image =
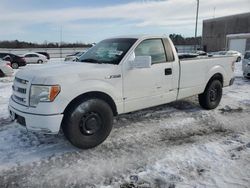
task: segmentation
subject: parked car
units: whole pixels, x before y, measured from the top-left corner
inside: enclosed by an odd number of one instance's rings
[[[242,54],[241,53],[236,51],[231,50],[229,51],[224,51],[212,52],[208,54],[209,57],[214,56],[235,56],[237,57],[236,62],[240,62],[242,58]]]
[[[46,57],[46,56],[43,55],[38,53],[32,52],[28,53],[27,53],[22,56],[25,58],[27,64],[36,63],[40,64],[45,63],[48,61]]]
[[[35,52],[41,54],[45,56],[46,56],[47,60],[48,59],[49,61],[50,57],[49,53],[45,52]]]
[[[65,61],[75,61],[82,55],[87,51],[83,51],[81,52],[76,52],[72,54],[68,55],[65,57]]]
[[[250,78],[250,51],[246,51],[244,57],[243,62],[242,60],[242,64],[243,76],[247,78]]]
[[[0,60],[0,77],[9,76],[13,75],[13,71],[14,72],[11,66],[11,63],[8,61]]]
[[[198,95],[199,102],[202,107],[209,110],[217,107],[221,101],[223,87],[232,85],[234,81],[233,74],[236,57],[232,56],[217,58],[203,57],[205,58],[179,59],[172,41],[167,36],[135,36],[112,38],[101,41],[81,56],[78,62],[68,62],[44,65],[39,69],[31,67],[22,71],[17,72],[13,85],[13,93],[9,101],[10,117],[28,130],[37,131],[49,134],[57,134],[61,128],[69,141],[78,148],[92,148],[102,143],[108,136],[112,130],[113,120],[113,116],[143,109],[167,103],[195,95]]]
[[[237,57],[236,62],[240,62],[242,58],[242,54],[240,52],[231,50],[229,51],[228,52],[227,50],[226,55],[233,55]]]
[[[26,62],[24,58],[17,55],[11,54],[13,53],[8,53],[0,52],[0,59],[2,59],[10,62],[11,63],[11,67],[14,69],[17,69],[18,67],[25,66],[26,64]]]
[[[208,54],[204,51],[200,50],[194,52],[200,56],[206,56]]]

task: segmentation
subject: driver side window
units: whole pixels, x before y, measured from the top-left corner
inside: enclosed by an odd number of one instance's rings
[[[134,52],[135,52],[135,56],[151,56],[152,62],[152,64],[162,63],[166,62],[166,56],[163,44],[161,39],[149,39],[141,42],[136,48]]]

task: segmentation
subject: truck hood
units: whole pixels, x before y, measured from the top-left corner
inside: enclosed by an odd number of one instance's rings
[[[73,83],[74,81],[75,80],[81,80],[100,79],[104,79],[108,76],[119,73],[117,72],[118,67],[117,65],[107,64],[100,64],[81,62],[62,62],[58,63],[51,63],[40,65],[27,65],[24,69],[17,72],[16,77],[18,77],[32,82],[32,84],[58,84],[65,81],[69,81],[69,78]]]

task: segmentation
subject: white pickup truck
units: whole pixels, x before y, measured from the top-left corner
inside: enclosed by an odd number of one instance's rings
[[[206,109],[213,109],[217,107],[222,97],[222,88],[233,83],[233,74],[236,57],[216,57],[212,58],[204,57],[179,60],[174,45],[168,37],[162,36],[127,36],[107,39],[100,42],[81,56],[78,62],[70,62],[56,63],[44,65],[38,65],[34,68],[26,68],[17,72],[13,85],[13,93],[9,102],[9,108],[12,119],[32,131],[39,131],[49,134],[57,134],[61,128],[69,141],[74,145],[80,148],[89,148],[97,146],[104,141],[111,132],[113,121],[113,116],[167,103],[195,95],[199,95],[199,102],[202,107]]]

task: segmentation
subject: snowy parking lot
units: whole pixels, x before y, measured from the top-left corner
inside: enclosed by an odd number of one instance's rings
[[[135,187],[142,188],[207,187],[221,187],[225,188],[250,187],[250,80],[243,78],[241,70],[241,61],[236,66],[235,74],[236,78],[234,85],[230,87],[224,88],[224,93],[219,107],[214,110],[208,111],[204,110],[200,107],[196,96],[180,101],[116,117],[113,130],[107,140],[96,148],[87,150],[80,150],[74,147],[64,138],[63,134],[55,135],[46,135],[29,132],[24,128],[11,121],[8,115],[8,100],[11,94],[13,77],[1,78],[0,83],[0,187],[82,187],[95,188],[104,187],[108,188],[115,187],[129,188]]]

